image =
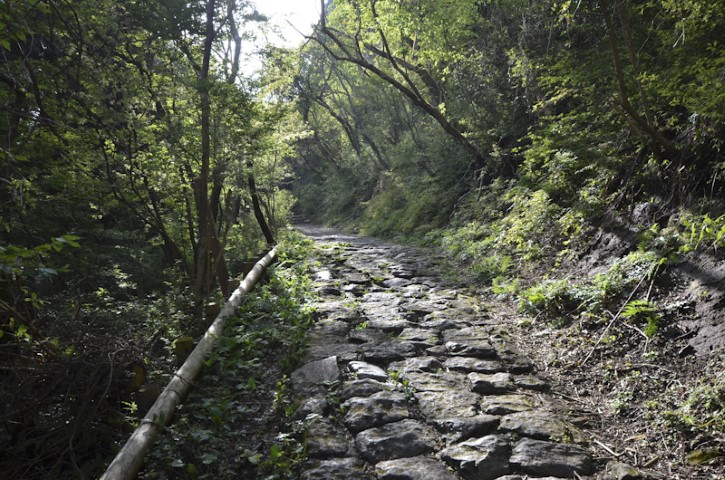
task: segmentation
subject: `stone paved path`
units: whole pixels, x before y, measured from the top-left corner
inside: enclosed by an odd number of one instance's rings
[[[317,307],[317,322],[311,330],[305,364],[291,375],[292,390],[301,401],[296,416],[307,421],[308,465],[301,478],[307,480],[329,479],[444,480],[449,479],[504,480],[582,478],[592,474],[593,462],[583,434],[564,418],[551,412],[543,394],[549,386],[535,375],[531,362],[512,347],[501,327],[472,299],[461,295],[439,278],[427,259],[412,250],[363,238],[341,236],[321,229],[299,227],[317,242],[320,257],[315,286],[320,298]]]

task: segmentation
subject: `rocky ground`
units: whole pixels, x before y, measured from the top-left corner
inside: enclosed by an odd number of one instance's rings
[[[302,403],[295,416],[306,421],[308,462],[302,479],[455,479],[510,480],[530,478],[643,478],[643,474],[593,443],[587,427],[592,424],[591,411],[582,412],[581,405],[556,389],[540,375],[530,357],[519,351],[508,324],[474,298],[445,283],[429,258],[413,250],[357,237],[343,236],[322,229],[300,228],[316,240],[321,255],[316,275],[318,321],[310,334],[305,364],[291,375],[293,390]]]
[[[699,439],[706,445],[706,461],[688,462],[684,458],[697,442],[664,434],[663,425],[636,406],[644,404],[650,387],[653,402],[662,389],[680,387],[679,395],[687,395],[698,375],[722,376],[720,357],[683,354],[689,338],[648,347],[660,355],[643,357],[622,346],[611,355],[589,355],[595,344],[578,341],[570,329],[533,329],[509,303],[472,294],[471,290],[447,283],[428,254],[366,238],[340,235],[331,230],[302,226],[301,231],[316,241],[320,255],[316,272],[317,321],[310,334],[305,364],[291,376],[293,390],[301,404],[294,417],[305,420],[308,459],[302,479],[471,479],[494,480],[577,478],[608,479],[723,479],[722,438]]]

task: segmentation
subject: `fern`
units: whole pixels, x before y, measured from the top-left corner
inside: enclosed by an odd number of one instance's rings
[[[638,299],[628,303],[623,310],[621,315],[626,318],[630,318],[634,320],[647,323],[644,332],[648,339],[656,334],[661,319],[661,315],[658,308],[655,304],[648,300]]]

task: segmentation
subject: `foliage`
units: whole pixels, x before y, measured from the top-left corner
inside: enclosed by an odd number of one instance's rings
[[[723,362],[725,359],[721,355],[714,357],[700,374],[693,385],[688,388],[682,385],[672,386],[669,390],[669,397],[671,401],[659,408],[657,420],[658,424],[672,432],[678,437],[693,438],[698,440],[691,442],[692,451],[688,457],[688,463],[697,464],[695,461],[690,462],[691,457],[693,461],[699,456],[705,456],[713,451],[709,448],[713,439],[720,438],[725,430],[725,370]]]
[[[229,321],[222,336],[218,339],[199,384],[180,409],[177,419],[156,445],[140,478],[238,478],[243,475],[247,478],[287,478],[300,467],[305,457],[300,435],[305,426],[287,418],[294,409],[286,388],[288,375],[297,365],[305,344],[306,333],[312,322],[312,311],[309,305],[310,280],[306,257],[309,251],[309,241],[289,233],[280,246],[280,262],[272,268],[267,281],[246,297],[235,318]],[[270,431],[268,422],[274,419],[286,425],[286,432]]]
[[[522,311],[551,321],[560,326],[570,324],[572,319],[584,313],[596,317],[601,315],[605,310],[615,308],[616,303],[640,288],[644,280],[655,281],[662,259],[654,252],[632,252],[625,257],[614,261],[607,270],[581,282],[576,282],[566,279],[556,280],[546,279],[520,292],[520,307]],[[649,337],[656,332],[660,316],[658,308],[651,302],[646,300],[636,300],[627,303],[622,312],[623,317],[644,321],[647,325],[646,332]]]
[[[149,382],[172,367],[167,348],[175,338],[200,330],[203,306],[218,296],[217,284],[223,290],[265,243],[251,209],[250,176],[255,179],[263,211],[275,229],[284,228],[294,199],[278,183],[291,172],[283,160],[295,141],[283,119],[289,109],[261,97],[275,91],[242,78],[234,48],[260,19],[248,1],[186,2],[113,2],[102,0],[69,2],[12,0],[0,3],[0,52],[3,68],[0,77],[0,341],[3,409],[0,431],[3,453],[0,464],[8,476],[27,478],[96,477],[129,427],[123,406],[135,403],[134,366],[142,365]],[[204,4],[217,7],[207,17]],[[206,35],[205,23],[211,23],[212,38]]]
[[[621,313],[622,317],[631,319],[640,322],[646,323],[644,331],[646,337],[650,338],[656,333],[661,320],[661,315],[656,305],[652,301],[640,299],[628,302],[623,309]]]
[[[578,247],[593,223],[615,208],[640,199],[667,198],[672,207],[691,206],[698,195],[713,196],[722,189],[722,98],[717,95],[704,99],[702,87],[718,81],[722,58],[720,2],[650,0],[637,7],[623,2],[515,2],[336,2],[321,30],[302,51],[298,86],[302,115],[313,134],[298,145],[305,162],[295,169],[309,180],[300,193],[303,210],[317,218],[366,225],[369,232],[391,236],[418,234],[413,226],[440,225],[436,217],[468,194],[492,198],[498,180],[514,179],[506,204],[539,210],[542,220],[556,215],[566,244]],[[458,160],[472,152],[436,155],[442,162],[422,161],[430,167],[411,171],[410,166],[431,154],[430,139],[442,133],[433,120],[450,122],[449,134],[462,133],[486,159],[485,165]],[[539,249],[553,240],[547,237],[529,249],[524,242],[539,238],[541,221],[533,218],[531,233],[526,220],[512,215],[500,227],[504,242],[531,259],[548,253]],[[403,187],[409,185],[444,208],[406,208],[411,202]],[[484,202],[467,201],[455,210],[463,227],[477,209],[490,210]],[[451,177],[466,180],[451,190]],[[374,157],[373,151],[382,152],[383,163]],[[476,175],[464,175],[472,164]],[[439,184],[442,195],[431,195]]]
[[[725,214],[713,219],[707,213],[701,216],[693,215],[684,215],[680,221],[685,230],[685,233],[689,233],[686,240],[680,248],[680,251],[685,252],[701,249],[703,250],[712,249],[716,252],[725,247]]]

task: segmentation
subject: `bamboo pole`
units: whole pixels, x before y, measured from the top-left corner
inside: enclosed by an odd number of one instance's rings
[[[175,408],[182,402],[212,349],[216,339],[222,332],[227,319],[234,315],[240,304],[242,297],[252,289],[266,269],[273,263],[276,257],[276,248],[273,248],[266,256],[259,260],[233,293],[195,348],[174,376],[102,476],[100,480],[133,480],[140,470],[146,453],[152,448],[154,435],[171,421]]]

